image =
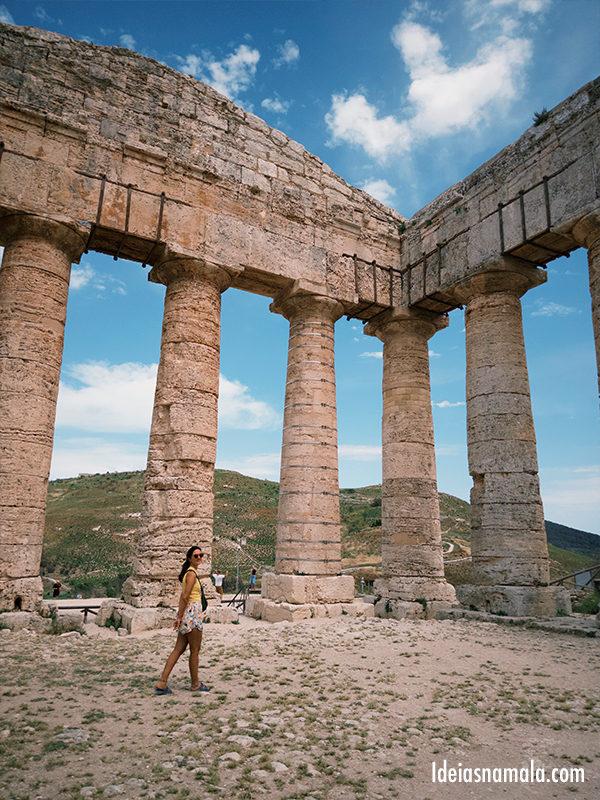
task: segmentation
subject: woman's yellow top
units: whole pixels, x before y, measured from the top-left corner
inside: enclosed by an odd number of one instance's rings
[[[188,602],[201,602],[201,596],[199,580],[195,578],[191,593],[188,599]],[[184,576],[182,583],[182,589],[185,589],[187,574],[190,572],[194,573],[194,576],[197,577],[197,571],[193,567],[189,567]]]

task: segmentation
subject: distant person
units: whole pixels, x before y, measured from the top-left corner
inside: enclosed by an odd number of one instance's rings
[[[256,588],[256,582],[257,568],[253,567],[251,571],[249,584],[250,588],[250,592],[251,591]]]
[[[218,568],[217,570],[212,576],[215,582],[215,587],[218,594],[219,594],[222,600],[223,597],[223,584],[224,578],[226,578],[229,572],[225,572],[224,576]]]
[[[59,580],[55,580],[53,586],[53,598],[58,598],[60,594],[61,588],[61,584]]]
[[[203,555],[202,550],[195,546],[188,549],[185,561],[180,572],[179,577],[182,587],[177,616],[173,626],[177,633],[177,638],[175,646],[166,663],[161,678],[155,686],[155,694],[160,695],[172,694],[172,690],[168,686],[168,679],[171,672],[180,657],[190,645],[189,666],[192,692],[205,692],[210,691],[209,687],[199,681],[198,676],[199,655],[202,638],[202,607],[200,583],[197,574]]]

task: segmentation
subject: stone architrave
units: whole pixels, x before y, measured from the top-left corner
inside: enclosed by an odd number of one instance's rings
[[[285,401],[275,563],[276,575],[263,576],[263,595],[281,602],[285,600],[292,603],[329,602],[345,602],[354,596],[353,578],[339,575],[341,568],[341,540],[340,533],[336,395],[334,349],[334,323],[343,313],[343,305],[329,297],[305,294],[297,294],[272,303],[271,310],[286,317],[290,323],[289,344]],[[318,576],[323,586],[317,581],[306,583],[305,576]]]
[[[365,327],[365,334],[376,336],[383,341],[382,498],[382,579],[376,581],[375,592],[385,598],[404,601],[442,601],[457,602],[454,587],[445,580],[436,471],[433,420],[431,406],[428,341],[435,333],[449,325],[447,316],[404,307],[387,312]]]
[[[150,272],[151,280],[166,284],[166,289],[160,361],[158,370],[145,483],[142,515],[133,576],[126,581],[123,590],[125,601],[139,607],[175,604],[180,590],[177,577],[188,547],[199,546],[205,551],[200,577],[210,575],[213,514],[213,482],[216,453],[219,383],[221,294],[231,283],[231,269],[168,253]]]
[[[0,273],[0,482],[2,488],[0,506],[0,610],[34,610],[42,600],[42,582],[39,575],[57,400],[62,357],[71,264],[78,261],[84,249],[87,234],[82,226],[62,224],[34,215],[14,215],[0,218],[0,242],[5,248]]]
[[[588,251],[589,281],[591,298],[592,320],[594,333],[597,363],[599,387],[600,390],[600,211],[582,218],[573,228],[573,238]]]
[[[515,259],[505,258],[459,283],[454,296],[466,303],[465,318],[466,337],[467,435],[469,468],[473,481],[471,496],[471,529],[472,575],[475,584],[510,586],[548,586],[549,564],[542,503],[540,494],[536,445],[523,331],[520,298],[526,291],[545,282],[547,277],[543,271]]]

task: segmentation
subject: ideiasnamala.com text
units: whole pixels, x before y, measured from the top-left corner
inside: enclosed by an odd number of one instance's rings
[[[441,765],[432,761],[432,783],[585,783],[584,769],[577,767],[548,768],[540,766],[536,767],[532,759],[529,766],[520,768],[496,767],[466,767],[460,762],[454,767],[449,767],[446,760]]]

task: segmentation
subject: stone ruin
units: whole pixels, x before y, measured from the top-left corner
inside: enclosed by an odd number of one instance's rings
[[[176,575],[189,542],[199,543],[210,557],[212,540],[213,476],[216,450],[221,294],[231,286],[273,298],[271,309],[290,323],[275,567],[248,611],[269,618],[269,609],[325,609],[353,602],[354,581],[341,573],[334,341],[335,323],[342,315],[365,322],[365,333],[383,340],[383,396],[382,577],[374,589],[391,609],[456,604],[455,590],[444,578],[430,395],[428,340],[448,324],[448,312],[462,305],[466,309],[468,459],[472,479],[472,585],[457,588],[463,605],[525,615],[552,615],[570,606],[564,590],[551,587],[521,315],[520,296],[546,281],[545,264],[581,246],[588,248],[594,329],[598,351],[600,258],[600,79],[585,86],[487,163],[408,219],[347,183],[302,146],[200,82],[130,50],[97,46],[33,28],[0,25],[0,242],[5,248],[0,275],[0,610],[37,610],[43,597],[39,569],[71,265],[90,249],[150,266],[149,279],[166,285],[161,351],[150,438],[141,527],[134,571],[123,589],[127,603],[139,609],[170,605],[178,592]],[[211,558],[203,562],[207,585]]]

